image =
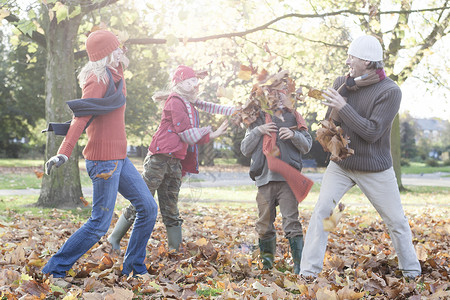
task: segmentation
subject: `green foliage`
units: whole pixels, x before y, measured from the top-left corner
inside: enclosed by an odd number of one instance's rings
[[[28,141],[33,134],[32,128],[40,119],[44,118],[44,90],[45,86],[42,84],[45,65],[45,59],[42,49],[37,49],[28,42],[23,42],[18,44],[14,52],[3,45],[0,46],[0,56],[7,58],[0,61],[0,75],[2,83],[0,86],[0,110],[2,114],[0,121],[0,155],[8,157],[18,157],[21,152],[26,151],[25,144],[16,141],[25,137]],[[29,49],[33,49],[33,53],[29,53]],[[0,37],[2,37],[2,32],[0,32]],[[35,62],[31,62],[33,58]]]
[[[430,158],[426,160],[425,163],[426,165],[431,167],[435,167],[439,166],[439,162],[435,159]]]
[[[416,126],[411,116],[407,115],[406,117],[402,118],[400,126],[400,131],[401,153],[401,157],[408,159],[412,158],[416,156],[418,152],[416,144]]]

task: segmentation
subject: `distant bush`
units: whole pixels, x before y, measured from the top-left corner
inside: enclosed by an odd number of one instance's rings
[[[450,159],[448,159],[444,161],[443,164],[445,166],[450,166]]]
[[[431,167],[435,167],[439,166],[439,162],[437,160],[429,158],[430,159],[428,159],[425,161],[426,165]]]
[[[403,158],[402,157],[400,162],[402,167],[403,166],[410,166],[410,162],[409,159]]]

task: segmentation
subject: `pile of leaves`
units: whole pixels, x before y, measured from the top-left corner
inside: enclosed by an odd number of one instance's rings
[[[331,154],[330,159],[333,161],[340,161],[354,154],[354,150],[349,147],[350,140],[348,136],[344,135],[344,131],[340,126],[336,126],[331,119],[321,121],[322,128],[319,128],[316,133],[316,140],[319,141],[325,152],[330,152]]]
[[[79,260],[68,273],[65,286],[52,277],[46,278],[41,272],[43,266],[69,236],[83,224],[67,211],[54,210],[50,216],[18,215],[11,211],[7,212],[9,221],[0,220],[0,294],[3,299],[213,299],[432,299],[444,299],[450,295],[449,272],[450,220],[438,217],[437,211],[423,210],[409,219],[416,249],[424,274],[415,280],[406,280],[399,272],[397,259],[385,226],[378,219],[344,213],[336,229],[330,233],[323,271],[317,280],[309,282],[293,274],[288,242],[283,236],[280,216],[275,223],[278,235],[275,267],[269,271],[261,271],[258,258],[257,237],[254,226],[257,215],[256,209],[197,203],[190,204],[184,203],[182,207],[184,242],[179,253],[168,252],[164,227],[159,219],[148,245],[146,263],[153,278],[145,283],[121,275],[122,257],[111,253],[105,237]],[[301,221],[305,229],[310,217],[309,213],[301,213]],[[128,236],[122,240],[122,252],[126,247]]]
[[[245,79],[249,79],[254,75],[256,83],[253,86],[249,97],[244,105],[240,109],[236,111],[232,118],[232,122],[235,124],[243,124],[247,126],[255,121],[258,117],[261,111],[274,115],[281,118],[283,109],[293,110],[295,106],[295,102],[302,96],[302,89],[295,90],[295,82],[289,75],[288,71],[284,70],[279,71],[277,74],[269,75],[268,71],[263,69],[259,72],[251,67],[241,66],[241,70],[238,76]]]

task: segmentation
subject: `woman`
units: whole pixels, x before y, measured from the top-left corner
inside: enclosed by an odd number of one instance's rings
[[[58,167],[68,160],[77,141],[86,127],[88,140],[83,154],[86,159],[86,169],[93,183],[93,204],[91,216],[87,222],[70,237],[56,254],[51,258],[43,269],[43,273],[51,274],[55,277],[64,277],[74,263],[105,235],[110,225],[118,192],[132,203],[137,212],[136,222],[129,241],[123,264],[122,274],[146,278],[149,274],[144,263],[147,242],[153,229],[157,214],[157,205],[140,174],[127,157],[127,144],[124,121],[126,88],[124,80],[122,63],[126,64],[127,60],[116,36],[111,32],[104,30],[98,30],[90,34],[86,42],[86,50],[90,61],[85,65],[78,76],[83,94],[82,99],[70,101],[69,105],[74,112],[74,116],[66,136],[61,145],[56,156],[50,158],[46,165],[48,175],[53,166]],[[114,82],[118,86],[117,97],[110,98],[109,91]]]

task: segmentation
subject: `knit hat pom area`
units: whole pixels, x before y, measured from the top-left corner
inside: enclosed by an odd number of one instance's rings
[[[94,62],[99,60],[109,55],[121,45],[117,37],[112,32],[105,30],[98,30],[91,33],[88,37],[86,41],[86,50],[90,61]]]
[[[178,66],[174,73],[172,80],[174,84],[177,84],[185,80],[190,78],[197,77],[195,71],[191,68],[187,66],[181,65],[179,66]]]
[[[379,41],[376,37],[369,35],[365,35],[357,38],[351,43],[348,50],[348,54],[363,60],[374,62],[383,61],[383,50],[381,45]]]

